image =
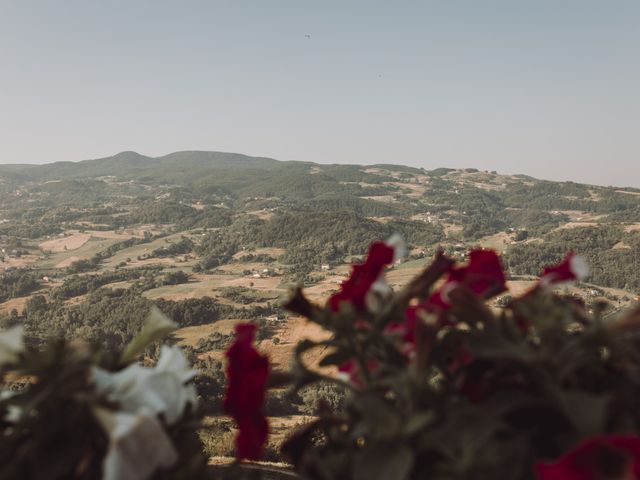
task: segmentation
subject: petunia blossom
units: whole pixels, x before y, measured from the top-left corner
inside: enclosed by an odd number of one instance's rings
[[[350,303],[357,312],[370,311],[376,311],[384,303],[384,299],[391,293],[391,289],[385,281],[382,275],[386,266],[389,265],[403,256],[406,249],[399,235],[394,235],[387,242],[377,241],[371,244],[367,257],[364,263],[353,266],[350,277],[342,283],[340,291],[329,298],[329,306],[332,311],[337,312],[343,302]]]
[[[103,472],[102,479],[107,480],[147,480],[159,469],[172,467],[178,459],[178,454],[162,425],[156,417],[138,413],[116,412],[101,408],[94,408],[94,415],[109,437],[109,444],[107,453],[103,461]]]
[[[450,321],[441,315],[447,312],[452,306],[449,295],[456,288],[463,286],[481,297],[494,296],[506,290],[506,278],[499,256],[492,250],[476,249],[469,252],[469,260],[466,265],[458,267],[449,267],[447,279],[425,302],[406,308],[404,322],[391,322],[385,329],[385,333],[399,335],[401,340],[401,350],[410,360],[416,353],[416,330],[420,317],[429,314],[440,315],[439,327]]]
[[[483,297],[496,295],[506,290],[506,277],[499,257],[494,250],[475,249],[469,252],[469,262],[464,266],[452,268],[445,282],[427,301],[425,307],[430,310],[448,310],[451,306],[449,293],[454,289],[462,285],[478,295]]]
[[[416,306],[410,306],[405,310],[404,321],[400,322],[397,321],[389,323],[384,330],[384,334],[397,336],[400,344],[400,351],[405,355],[407,359],[412,359],[416,351],[416,329],[420,320],[420,316],[426,314],[426,310],[422,307]]]
[[[120,371],[113,373],[94,367],[90,373],[97,392],[105,395],[107,399],[117,404],[119,410],[113,411],[98,408],[93,412],[109,437],[109,448],[103,462],[103,475],[105,479],[142,480],[149,478],[158,468],[171,467],[177,460],[177,454],[160,420],[161,417],[169,425],[175,424],[183,414],[188,404],[196,405],[196,394],[195,387],[188,383],[197,373],[189,367],[186,357],[178,347],[163,346],[157,365],[153,368],[145,368],[138,364],[132,364]]]
[[[360,388],[364,385],[364,381],[361,370],[358,363],[355,359],[352,359],[339,366],[338,373],[338,378],[355,386]],[[380,363],[376,360],[370,360],[366,362],[367,371],[372,372],[376,370],[380,367]]]
[[[536,468],[538,480],[634,480],[640,478],[640,437],[633,435],[599,435],[586,440],[553,463],[537,463]]]
[[[189,367],[186,357],[178,347],[163,346],[157,365],[153,368],[145,368],[138,364],[132,364],[117,373],[110,373],[96,367],[92,369],[92,378],[98,392],[106,394],[109,399],[117,403],[121,410],[132,413],[143,413],[153,416],[162,415],[166,422],[170,425],[174,424],[182,415],[188,404],[196,405],[196,394],[195,387],[188,383],[197,373]]]
[[[548,266],[541,272],[539,283],[542,287],[550,286],[565,282],[584,280],[589,274],[589,269],[587,264],[583,257],[570,251],[566,256],[563,261],[556,265]]]
[[[255,337],[256,325],[248,323],[237,324],[235,329],[236,337],[234,342],[225,354],[228,360],[227,369],[228,384],[224,404],[224,410],[235,419],[238,426],[238,434],[236,440],[236,454],[238,458],[255,460],[260,458],[262,450],[268,436],[268,423],[263,411],[269,367],[268,358],[262,355],[254,348],[253,343]]]

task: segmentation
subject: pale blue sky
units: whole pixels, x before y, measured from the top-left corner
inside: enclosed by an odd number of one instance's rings
[[[230,151],[277,158],[342,163],[398,163],[430,168],[442,166],[470,167],[603,184],[640,185],[640,0],[528,0],[350,1],[258,0],[254,1],[128,0],[0,0],[0,163],[34,163],[95,158],[130,150],[154,156],[185,149]]]

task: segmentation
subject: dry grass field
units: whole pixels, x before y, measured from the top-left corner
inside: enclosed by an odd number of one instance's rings
[[[216,292],[225,287],[230,287],[234,286],[239,287],[252,288],[256,290],[272,292],[278,290],[278,286],[281,282],[281,278],[275,277],[253,278],[252,276],[246,276],[234,274],[214,274],[210,275],[200,274],[193,274],[190,282],[185,284],[161,286],[144,292],[144,296],[150,299],[164,298],[168,300],[177,300],[189,298],[200,298],[204,296],[215,296]]]
[[[54,253],[75,250],[83,246],[91,238],[91,234],[87,233],[76,233],[68,236],[65,236],[48,240],[39,244],[39,248],[44,252],[50,252]]]
[[[234,325],[240,321],[235,319],[225,319],[209,324],[186,327],[176,330],[174,334],[178,344],[193,347],[197,346],[199,340],[205,338],[213,333],[218,332],[222,334],[229,334],[233,332]]]
[[[51,268],[65,268],[75,261],[82,259],[88,260],[96,254],[113,244],[118,242],[119,240],[111,238],[100,238],[91,236],[88,240],[73,250],[61,251],[53,253],[47,258],[37,262],[37,266],[44,269]]]
[[[7,313],[14,309],[15,309],[19,312],[21,312],[30,296],[25,296],[27,297],[22,297],[14,298],[4,302],[5,303],[0,303],[0,312]]]
[[[481,238],[477,242],[478,245],[484,248],[492,249],[498,252],[502,252],[506,250],[507,246],[511,243],[511,236],[507,233],[503,232],[499,232],[499,233]]]

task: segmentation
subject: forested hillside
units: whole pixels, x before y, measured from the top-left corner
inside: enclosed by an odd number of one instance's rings
[[[405,263],[395,266],[398,285],[440,247],[463,261],[465,249],[477,245],[499,250],[515,281],[524,282],[571,249],[585,255],[593,270],[582,296],[608,298],[615,308],[634,299],[640,288],[640,191],[560,182],[468,169],[423,169],[392,165],[321,165],[305,162],[288,162],[216,152],[179,152],[155,159],[127,151],[112,157],[76,163],[66,162],[36,166],[0,165],[0,268],[0,318],[4,325],[24,321],[35,340],[54,335],[78,336],[121,344],[129,339],[152,302],[180,316],[183,327],[213,324],[222,319],[281,317],[265,330],[266,338],[284,331],[286,322],[277,301],[296,282],[312,286],[320,301],[342,281],[352,261],[357,261],[372,241],[399,233],[407,241],[409,255]]]

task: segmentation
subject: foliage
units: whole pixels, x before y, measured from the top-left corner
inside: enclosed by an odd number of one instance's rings
[[[0,277],[0,303],[1,303],[9,299],[28,295],[29,294],[40,288],[40,284],[34,273],[28,270],[21,269],[1,274]]]
[[[197,433],[201,415],[196,409],[193,386],[187,384],[192,375],[180,350],[164,346],[158,365],[152,369],[123,360],[122,352],[80,342],[54,341],[38,349],[28,347],[13,331],[1,333],[0,350],[5,349],[9,341],[15,348],[15,356],[7,361],[6,356],[0,361],[0,377],[5,388],[0,397],[0,478],[59,480],[71,478],[85,480],[102,478],[108,480],[204,478],[206,463]],[[150,320],[135,341],[143,348],[159,337],[152,330],[159,327],[165,333],[171,322],[162,318],[157,321]],[[167,395],[167,386],[173,387],[173,396]],[[126,377],[126,388],[121,388]]]
[[[473,254],[470,265],[456,268],[442,255],[404,289],[384,301],[357,303],[354,290],[343,286],[339,302],[330,301],[325,308],[311,304],[298,290],[287,306],[332,333],[331,339],[320,341],[303,340],[297,345],[295,366],[288,375],[295,391],[319,382],[341,386],[349,391],[342,409],[322,404],[318,420],[298,431],[282,449],[305,478],[332,479],[535,479],[535,465],[557,459],[583,440],[597,434],[640,432],[640,419],[635,400],[640,394],[638,351],[640,344],[640,309],[606,320],[598,307],[592,315],[580,304],[552,292],[551,285],[584,275],[584,268],[571,256],[556,267],[546,269],[539,284],[520,297],[510,299],[498,314],[485,306],[484,299],[500,291],[486,282],[491,278],[504,283],[504,275],[490,270],[485,254]],[[369,285],[377,284],[371,249],[368,261],[353,275],[351,282],[360,282],[355,275],[369,275],[363,295],[379,295]],[[305,359],[312,350],[320,351],[320,367],[334,366],[349,375],[342,378],[308,366]],[[445,286],[435,289],[434,285],[441,275],[448,274]]]
[[[99,288],[112,283],[131,280],[135,280],[141,282],[138,284],[134,284],[134,288],[142,290],[146,289],[145,285],[152,288],[154,284],[149,285],[148,281],[153,279],[161,271],[161,267],[146,267],[144,268],[130,268],[104,272],[96,275],[73,275],[66,278],[62,284],[53,288],[50,293],[51,300],[62,300],[72,298],[92,292]]]
[[[640,235],[636,233],[624,233],[620,227],[606,226],[566,229],[546,235],[542,243],[523,244],[512,247],[509,251],[506,259],[510,269],[516,274],[536,274],[541,265],[553,263],[559,260],[567,250],[579,251],[586,257],[591,268],[590,282],[599,285],[636,290],[640,288],[640,273],[637,268],[640,257]],[[619,242],[627,243],[628,248],[612,249]]]
[[[150,257],[166,257],[189,253],[193,250],[194,244],[189,238],[183,237],[181,240],[175,243],[171,243],[166,246],[161,247],[153,250]]]

